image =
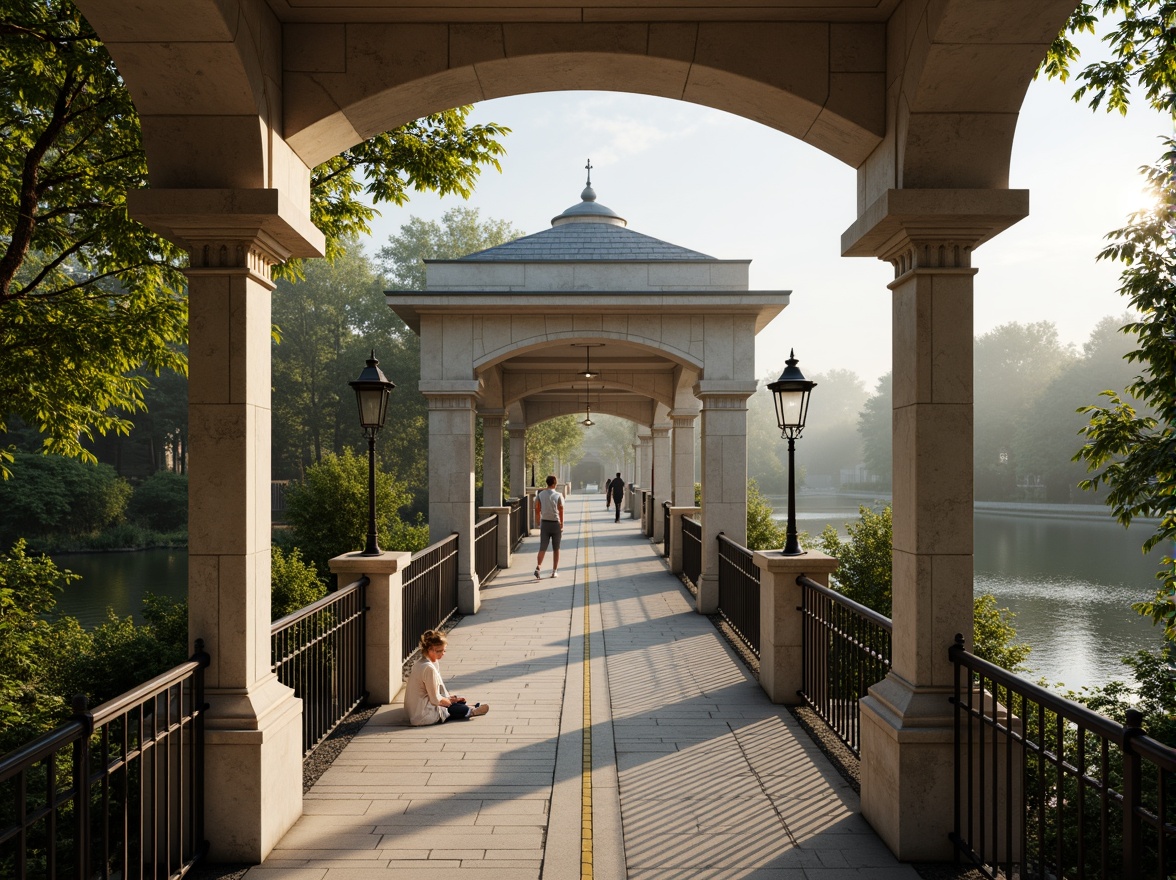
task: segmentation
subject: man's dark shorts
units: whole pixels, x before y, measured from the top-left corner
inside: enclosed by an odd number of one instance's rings
[[[560,545],[562,530],[558,521],[553,521],[541,520],[540,539],[540,551],[546,551],[550,540],[553,550],[560,550]]]

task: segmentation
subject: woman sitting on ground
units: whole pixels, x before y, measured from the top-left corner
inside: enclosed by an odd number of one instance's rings
[[[468,719],[485,714],[489,711],[489,703],[476,703],[470,706],[465,697],[449,694],[440,673],[439,662],[446,652],[447,639],[440,631],[428,630],[420,636],[421,659],[414,664],[406,684],[405,695],[405,707],[411,726],[431,725],[453,719]]]

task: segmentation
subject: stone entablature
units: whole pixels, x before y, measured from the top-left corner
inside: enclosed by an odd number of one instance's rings
[[[591,263],[550,261],[516,264],[493,261],[464,261],[430,262],[428,268],[428,290],[443,291],[555,292],[560,291],[738,291],[748,289],[749,261],[657,261],[643,262],[598,260]]]

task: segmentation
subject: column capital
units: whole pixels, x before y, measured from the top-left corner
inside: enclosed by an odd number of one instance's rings
[[[842,256],[874,256],[892,263],[897,278],[914,271],[971,272],[971,251],[1029,214],[1029,194],[1027,190],[915,189],[891,189],[876,199],[842,235]]]
[[[702,410],[727,409],[746,409],[746,400],[755,393],[759,382],[753,380],[701,380],[694,386],[693,393],[702,403]]]
[[[222,273],[246,271],[271,284],[271,267],[294,257],[320,257],[325,249],[325,237],[311,222],[309,216],[298,209],[278,189],[144,189],[128,192],[127,202],[130,215],[157,233],[182,246],[189,252],[190,272]]]
[[[669,437],[672,426],[668,424],[659,424],[652,427],[652,439],[665,439]]]
[[[501,409],[478,409],[478,416],[482,419],[484,427],[491,427],[502,428],[505,420],[505,411]]]
[[[427,401],[430,410],[450,409],[472,409],[476,408],[479,385],[478,380],[422,380],[419,384],[419,389]]]

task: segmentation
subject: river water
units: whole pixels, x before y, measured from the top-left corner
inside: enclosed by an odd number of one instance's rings
[[[1098,511],[1084,517],[1026,515],[1021,512],[976,510],[975,519],[975,592],[995,594],[999,605],[1014,611],[1018,639],[1033,646],[1028,663],[1033,675],[1076,688],[1130,678],[1119,657],[1158,645],[1157,629],[1130,609],[1130,604],[1152,597],[1161,551],[1144,558],[1139,549],[1150,528],[1144,524],[1126,530]],[[58,603],[59,612],[77,617],[88,628],[102,623],[110,606],[120,615],[138,615],[145,592],[178,597],[186,595],[187,556],[184,551],[154,550],[133,553],[58,555],[55,562],[82,575],[82,580],[68,588]],[[856,518],[859,501],[837,497],[801,495],[798,499],[798,528],[815,537],[828,523],[845,535],[845,523]]]

